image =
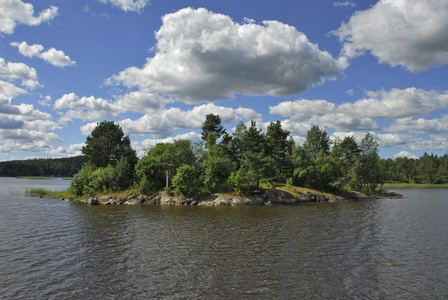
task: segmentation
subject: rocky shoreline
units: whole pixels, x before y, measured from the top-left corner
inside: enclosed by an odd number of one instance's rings
[[[308,191],[291,193],[281,190],[266,190],[259,193],[246,196],[242,196],[223,194],[214,194],[202,199],[194,198],[185,198],[169,193],[163,192],[151,195],[134,195],[132,193],[125,197],[116,198],[110,195],[106,195],[85,200],[74,200],[92,205],[135,205],[142,204],[165,205],[187,205],[210,206],[228,206],[251,205],[294,205],[303,203],[322,202],[332,202],[355,201],[369,200],[382,198],[398,198],[402,196],[394,192],[387,192],[381,196],[371,195],[367,195],[359,193],[353,193],[343,196],[339,196],[317,192]]]

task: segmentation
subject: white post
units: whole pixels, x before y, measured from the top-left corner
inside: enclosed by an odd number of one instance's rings
[[[166,178],[166,186],[165,190],[167,191],[168,190],[169,178],[169,170],[165,170]]]

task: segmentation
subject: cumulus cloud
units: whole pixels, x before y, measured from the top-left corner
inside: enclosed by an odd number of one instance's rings
[[[21,94],[23,94],[27,93],[27,91],[23,89],[17,87],[11,83],[4,81],[0,80],[0,96],[4,96],[6,98],[10,99],[15,97]]]
[[[285,117],[290,117],[290,121],[308,124],[316,124],[323,127],[333,128],[339,130],[349,131],[356,130],[375,130],[380,128],[375,121],[370,118],[362,117],[353,113],[342,112],[335,104],[325,100],[314,100],[302,99],[295,101],[289,101],[283,102],[275,106],[270,106],[270,114],[279,114]]]
[[[196,132],[188,132],[183,134],[179,134],[174,137],[170,137],[162,139],[146,139],[141,142],[141,145],[146,148],[149,148],[154,146],[158,144],[159,143],[172,143],[177,140],[189,140],[193,143],[196,143],[201,141],[201,134],[200,134]]]
[[[98,0],[99,2],[104,3],[110,3],[115,6],[121,8],[123,11],[128,12],[136,12],[141,13],[146,6],[149,5],[150,1],[148,0]]]
[[[175,130],[182,129],[190,129],[188,130],[200,129],[205,119],[206,115],[211,114],[218,114],[221,118],[222,124],[230,124],[241,121],[245,119],[251,119],[260,120],[262,116],[251,109],[243,108],[232,108],[217,106],[213,104],[205,104],[185,111],[175,107],[167,109],[166,108],[155,110],[151,114],[146,114],[136,120],[130,118],[118,121],[125,134],[133,135],[141,135],[148,134],[159,139],[164,139],[169,137]],[[86,135],[90,133],[96,125],[94,121],[81,127],[81,132]]]
[[[35,56],[40,58],[55,66],[59,67],[72,66],[76,64],[76,62],[71,60],[69,56],[65,55],[64,51],[58,50],[54,48],[50,48],[49,50],[45,51],[43,46],[39,44],[28,45],[25,41],[21,42],[23,43],[13,42],[10,45],[18,48],[20,53],[23,55],[31,58]]]
[[[432,133],[439,133],[448,131],[448,115],[444,115],[440,118],[434,119],[426,119],[422,118],[414,119],[412,117],[406,118],[398,119],[389,127],[384,129],[393,132],[408,132],[417,134]]]
[[[21,84],[31,89],[35,89],[43,87],[38,81],[36,69],[30,67],[23,63],[12,63],[10,62],[6,63],[4,59],[0,57],[0,78],[5,78],[11,80],[21,79],[22,80]]]
[[[388,63],[394,67],[400,65],[412,72],[420,72],[432,67],[448,63],[448,2],[444,0],[382,0],[366,10],[356,12],[347,23],[343,23],[335,33],[343,44],[343,53],[349,57],[354,57],[369,51],[372,55],[376,56],[381,63]]]
[[[53,106],[55,110],[59,111],[62,116],[59,120],[59,123],[66,124],[74,119],[87,120],[95,120],[103,118],[118,117],[120,113],[124,112],[124,109],[120,106],[105,99],[100,98],[96,98],[92,96],[88,97],[79,97],[73,93],[63,95],[61,98],[56,100]]]
[[[302,99],[295,101],[286,101],[281,103],[276,106],[270,106],[270,114],[279,114],[283,116],[290,116],[291,120],[298,121],[303,121],[308,119],[312,116],[320,115],[321,116],[335,111],[336,105],[332,103],[325,100],[315,100]]]
[[[155,109],[163,108],[166,104],[173,102],[170,98],[162,97],[156,93],[148,91],[133,91],[126,94],[116,96],[116,103],[121,106],[125,109],[129,111],[138,112],[151,112]]]
[[[46,151],[51,148],[49,143],[61,141],[60,137],[52,131],[62,128],[58,124],[51,120],[52,116],[48,113],[35,109],[33,105],[22,103],[18,105],[11,104],[11,100],[15,97],[26,92],[25,90],[16,87],[11,83],[0,80],[0,152],[4,153],[8,153],[16,151],[29,151],[31,152]]]
[[[38,16],[34,16],[34,9],[33,5],[29,3],[25,3],[20,0],[0,0],[0,33],[12,34],[15,28],[18,24],[22,24],[31,26],[35,26],[39,25],[43,22],[49,21],[53,19],[58,13],[58,8],[54,6],[50,6],[50,8],[44,10],[39,13]]]
[[[69,157],[82,155],[81,149],[85,144],[83,143],[79,143],[81,144],[70,144],[66,146],[51,147],[45,151],[46,153],[57,156]]]
[[[51,130],[60,129],[59,125],[50,120],[43,120],[21,121],[13,117],[15,116],[8,116],[7,120],[14,125],[7,128],[0,126],[0,152],[7,153],[18,151],[24,151],[33,152],[46,151],[52,148],[49,143],[55,142],[59,142],[62,140],[58,135],[53,132],[48,132]]]
[[[319,50],[318,46],[310,42],[306,36],[291,26],[275,21],[264,21],[262,25],[251,23],[237,24],[228,16],[211,12],[203,8],[199,9],[186,8],[163,17],[163,25],[156,34],[157,43],[154,57],[148,58],[143,68],[131,67],[108,79],[107,84],[122,84],[128,87],[151,91],[176,98],[187,103],[195,103],[205,100],[233,99],[236,93],[251,95],[265,95],[282,96],[300,93],[314,85],[320,84],[330,77],[334,77],[348,66],[346,58],[334,59],[328,52]]]
[[[405,89],[392,89],[388,91],[382,90],[376,92],[368,91],[366,98],[357,101],[353,103],[345,103],[338,106],[331,102],[324,100],[312,100],[302,99],[294,101],[286,101],[274,106],[270,106],[270,114],[279,114],[285,117],[289,117],[291,121],[316,124],[341,131],[372,130],[378,130],[380,128],[374,119],[391,119],[400,118],[389,129],[394,132],[406,130],[406,126],[408,126],[409,131],[422,133],[425,129],[429,132],[440,132],[443,128],[445,119],[428,121],[430,120],[419,119],[415,125],[412,116],[423,116],[439,110],[448,108],[448,92],[428,91],[412,87]]]
[[[243,108],[233,108],[217,106],[213,104],[206,104],[197,106],[190,110],[184,111],[179,108],[160,109],[152,114],[147,114],[136,120],[126,119],[119,122],[126,134],[149,134],[157,138],[166,138],[171,135],[174,130],[181,129],[200,129],[205,119],[206,115],[211,114],[215,114],[219,115],[223,124],[230,124],[249,119],[260,120],[262,116],[251,109]]]
[[[418,157],[414,154],[411,153],[407,151],[402,151],[392,156],[389,157],[394,159],[399,158],[403,158],[405,157],[413,159],[418,159]]]
[[[367,92],[367,98],[359,100],[354,103],[347,103],[343,104],[338,107],[339,111],[363,117],[378,118],[403,118],[413,116],[422,116],[438,110],[448,108],[448,91],[442,92],[431,90],[429,91],[413,87],[404,89],[392,89],[388,91],[382,90],[375,92]]]

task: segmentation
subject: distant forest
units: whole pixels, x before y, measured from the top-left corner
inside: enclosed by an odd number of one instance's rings
[[[7,176],[11,177],[24,176],[49,176],[72,177],[80,171],[85,161],[84,156],[75,156],[77,157],[49,159],[40,159],[20,160],[0,162],[0,176]]]
[[[424,183],[430,183],[435,184],[448,183],[448,154],[440,156],[425,153],[422,157],[415,159],[404,157],[394,159],[382,159],[380,163],[382,168],[383,176],[384,181],[389,182]]]

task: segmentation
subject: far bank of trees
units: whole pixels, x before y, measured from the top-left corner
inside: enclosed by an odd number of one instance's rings
[[[371,135],[367,134],[358,146],[353,137],[347,137],[332,144],[326,131],[314,125],[309,131],[305,143],[300,146],[295,145],[289,131],[284,130],[279,121],[270,124],[264,133],[253,120],[248,127],[241,122],[231,135],[225,130],[218,115],[208,114],[202,126],[202,143],[194,144],[187,140],[178,140],[172,143],[161,143],[147,150],[147,154],[138,161],[129,143],[129,138],[124,136],[120,127],[112,122],[101,122],[87,139],[86,145],[83,149],[87,162],[73,180],[71,188],[75,194],[84,195],[114,191],[134,187],[145,193],[160,191],[165,187],[166,174],[169,173],[169,186],[186,196],[198,196],[218,192],[234,191],[238,193],[249,193],[257,191],[263,186],[295,185],[308,187],[331,192],[338,192],[344,190],[353,190],[372,192],[384,179],[380,159],[378,155],[378,145]]]
[[[426,183],[437,184],[448,183],[448,154],[441,156],[425,154],[421,157],[417,159],[402,157],[394,159],[389,158],[381,160],[381,166],[384,176],[385,181],[395,182],[416,183]]]
[[[77,156],[75,157],[64,158],[40,159],[18,160],[0,162],[0,176],[14,177],[21,176],[49,176],[72,177],[81,170],[85,160],[83,156]]]

